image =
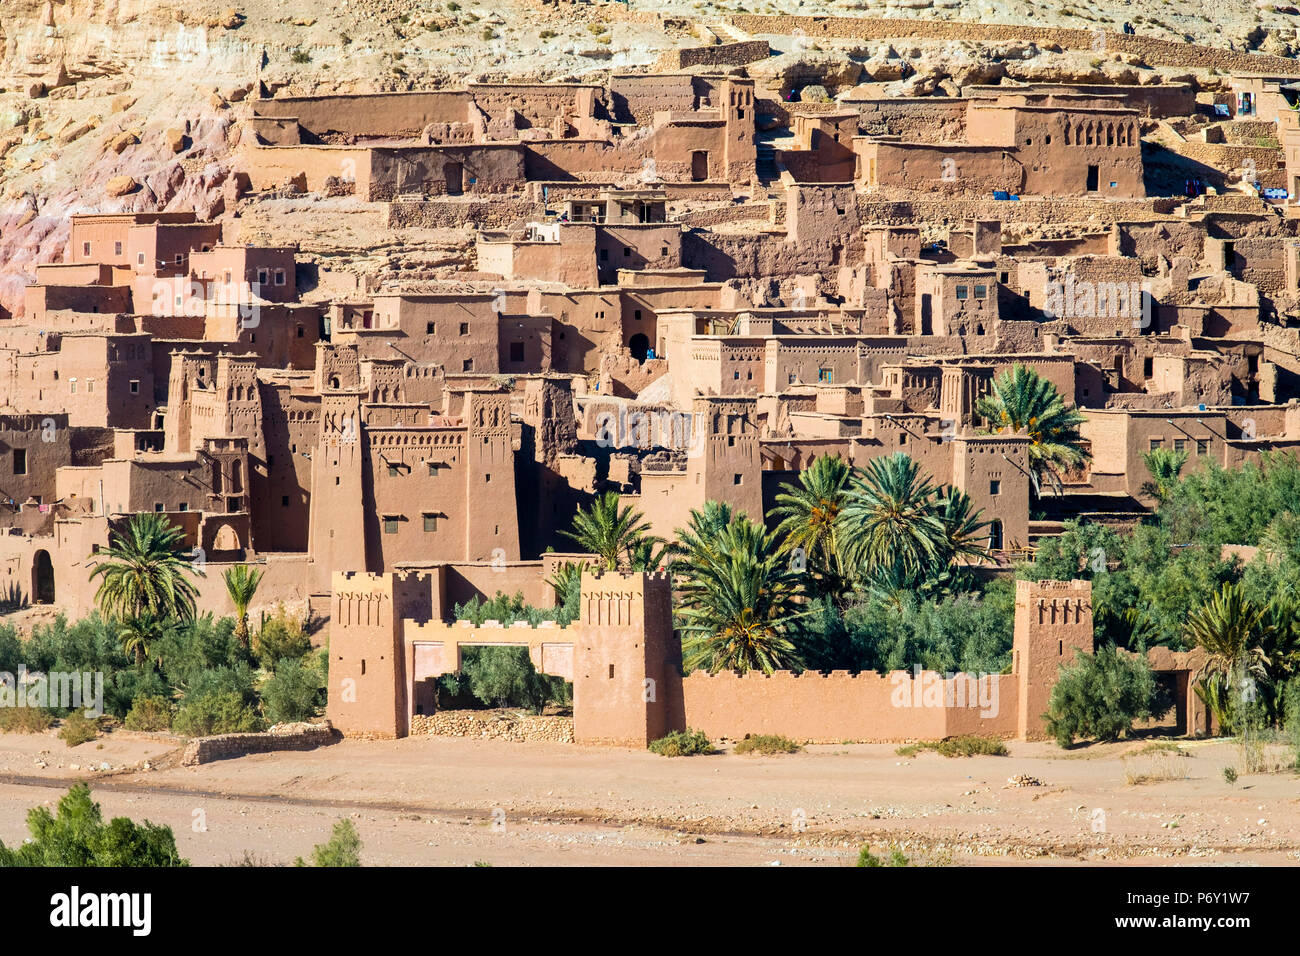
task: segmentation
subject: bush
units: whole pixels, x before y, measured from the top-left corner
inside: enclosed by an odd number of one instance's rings
[[[857,867],[906,867],[910,865],[908,858],[896,847],[892,850],[887,861],[883,861],[872,853],[869,845],[861,848],[857,863]]]
[[[526,648],[481,646],[463,649],[461,670],[457,675],[444,675],[439,684],[441,691],[453,695],[468,692],[483,705],[490,706],[525,708],[536,713],[551,703],[566,705],[572,702],[572,686],[561,678],[538,673],[532,663]]]
[[[52,712],[42,708],[8,706],[0,708],[0,731],[8,733],[42,733],[52,726],[54,719]]]
[[[65,742],[68,747],[73,747],[96,739],[100,733],[97,721],[88,718],[80,711],[73,711],[69,716],[63,719],[62,726],[58,736]]]
[[[649,743],[648,750],[666,757],[688,756],[713,753],[713,744],[703,732],[688,729],[684,731],[676,731]]]
[[[1116,740],[1130,733],[1135,720],[1155,716],[1159,696],[1156,682],[1146,659],[1121,653],[1109,644],[1090,656],[1078,651],[1074,665],[1063,670],[1050,698],[1047,719],[1048,732],[1054,736],[1059,746],[1068,747],[1078,738],[1092,738],[1099,741]]]
[[[179,857],[171,827],[155,825],[147,821],[139,825],[124,817],[115,818],[105,825],[99,806],[91,800],[89,788],[84,784],[76,784],[60,799],[55,816],[45,807],[32,808],[26,817],[31,840],[11,850],[0,842],[0,866],[133,867],[166,867],[189,866],[188,861]]]
[[[959,735],[932,741],[924,741],[897,748],[896,754],[909,757],[926,750],[933,751],[947,757],[966,757],[978,755],[1007,756],[1008,751],[1003,741],[997,738],[977,735]]]
[[[734,747],[735,754],[748,754],[755,753],[767,755],[795,753],[803,749],[801,745],[782,735],[748,735]]]
[[[311,854],[311,867],[360,867],[359,853],[361,846],[361,841],[351,821],[346,818],[335,824],[330,840],[315,847]],[[300,856],[295,862],[295,866],[308,866]]]
[[[177,733],[189,737],[199,737],[230,733],[253,732],[263,729],[263,723],[254,710],[246,704],[240,694],[230,691],[214,691],[191,698],[187,698],[180,708],[173,722],[173,728]]]
[[[273,670],[281,659],[300,659],[312,650],[310,639],[300,622],[288,616],[283,609],[278,609],[275,615],[264,622],[255,640],[255,653],[259,663],[264,669]]]
[[[142,695],[134,701],[124,720],[124,726],[129,730],[147,732],[158,732],[170,730],[174,709],[166,698],[153,695]]]
[[[303,660],[281,659],[275,673],[266,681],[261,690],[263,709],[266,719],[273,724],[305,720],[315,716],[317,709],[322,702],[323,681],[310,659]]]

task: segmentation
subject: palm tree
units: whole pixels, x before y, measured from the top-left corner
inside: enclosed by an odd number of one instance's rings
[[[124,653],[135,658],[136,665],[142,667],[149,657],[151,645],[159,638],[166,627],[167,622],[165,618],[150,610],[145,610],[138,613],[128,615],[122,618],[118,626],[118,637]]]
[[[1227,582],[1200,606],[1189,613],[1184,628],[1185,639],[1191,644],[1205,650],[1210,657],[1204,671],[1226,677],[1237,675],[1255,675],[1266,678],[1268,661],[1262,649],[1270,624],[1268,609],[1257,605],[1246,596],[1241,586],[1235,582]]]
[[[675,597],[678,603],[677,622],[684,637],[683,666],[687,671],[701,667],[713,673],[728,669],[743,673],[757,668],[765,673],[798,666],[801,660],[789,635],[792,625],[808,611],[801,605],[800,573],[791,569],[775,534],[742,516],[735,516],[721,529],[710,525],[719,516],[719,508],[708,513],[691,511],[691,530],[682,533],[684,559],[677,565],[682,577]]]
[[[90,576],[101,578],[95,598],[106,617],[127,617],[149,611],[161,617],[188,621],[193,619],[197,590],[185,573],[196,573],[183,548],[184,532],[159,514],[139,512],[129,520],[124,529],[111,535],[109,549],[91,557],[99,559]]]
[[[935,512],[943,532],[944,550],[948,560],[966,558],[982,561],[988,558],[992,522],[981,520],[983,509],[975,509],[972,501],[967,494],[954,488],[947,488],[937,500]]]
[[[643,520],[643,515],[629,506],[620,509],[620,496],[615,492],[608,492],[593,501],[589,511],[579,510],[573,520],[573,531],[560,532],[575,541],[585,551],[599,555],[606,569],[616,570],[622,565],[630,565],[638,548],[647,538],[657,542],[661,540],[648,535],[651,525]]]
[[[1024,433],[1030,440],[1028,452],[1034,495],[1041,495],[1041,482],[1046,477],[1058,494],[1062,493],[1060,472],[1081,464],[1088,458],[1077,428],[1086,420],[1073,406],[1068,406],[1053,384],[1026,366],[1018,364],[994,380],[990,392],[979,400],[975,409],[988,423],[992,433]]]
[[[1153,479],[1142,484],[1141,493],[1163,503],[1178,480],[1181,471],[1188,460],[1190,454],[1184,450],[1161,448],[1155,448],[1143,454],[1143,460]]]
[[[248,610],[264,573],[245,564],[240,564],[227,569],[223,576],[228,594],[236,610],[236,619],[235,636],[243,646],[248,647],[250,642],[248,622]]]
[[[897,564],[902,572],[918,576],[941,561],[946,547],[945,527],[936,513],[935,501],[937,490],[921,472],[919,464],[902,452],[875,459],[852,475],[846,503],[840,512],[841,531],[839,535],[847,565],[851,565],[859,577],[869,577],[882,568]]]
[[[839,534],[841,528],[840,515],[847,501],[851,470],[848,464],[837,456],[824,455],[814,460],[810,466],[799,473],[798,484],[785,483],[776,498],[777,505],[769,513],[769,517],[781,519],[775,530],[782,539],[783,548],[789,553],[801,548],[808,564],[819,574],[825,590],[834,594],[840,590],[843,574]]]

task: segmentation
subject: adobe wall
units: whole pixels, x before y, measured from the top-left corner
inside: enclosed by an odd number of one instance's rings
[[[418,91],[368,94],[296,97],[254,100],[252,105],[256,116],[297,119],[299,125],[321,139],[345,141],[368,138],[414,136],[430,124],[466,122],[473,97],[468,91]]]
[[[355,181],[356,196],[366,198],[370,195],[371,150],[363,148],[336,146],[269,146],[265,147],[249,147],[243,150],[244,165],[253,190],[270,190],[294,181],[308,192],[324,192],[327,180]]]
[[[386,224],[388,228],[454,229],[475,226],[487,229],[506,229],[522,221],[543,218],[546,207],[541,203],[529,200],[504,197],[494,197],[482,200],[450,199],[392,202],[388,204]]]
[[[1017,689],[1014,677],[992,674],[977,681],[964,676],[946,680],[934,672],[851,673],[838,671],[828,675],[779,671],[767,676],[755,671],[741,677],[729,671],[713,675],[698,671],[682,679],[681,688],[685,726],[705,732],[710,738],[742,739],[746,734],[781,734],[795,740],[819,743],[886,742],[939,738],[968,733],[1010,738],[1016,733]]]

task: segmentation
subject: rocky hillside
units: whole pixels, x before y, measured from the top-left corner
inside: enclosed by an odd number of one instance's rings
[[[1295,45],[1296,8],[1224,0],[1209,10],[1200,1],[1168,0],[1158,5],[1121,0],[1061,6],[1014,0],[790,0],[747,6],[673,0],[633,0],[626,4],[548,4],[538,0],[285,0],[254,4],[224,0],[7,0],[0,26],[0,308],[18,310],[37,263],[61,259],[70,212],[196,209],[202,217],[227,217],[222,188],[234,168],[249,96],[323,91],[361,91],[423,88],[470,79],[597,79],[611,71],[647,69],[666,49],[738,38],[725,22],[728,15],[788,13],[959,20],[1114,29],[1128,20],[1143,34],[1289,55]],[[754,72],[825,75],[829,89],[844,88],[844,77],[886,79],[906,59],[912,84],[897,92],[922,95],[950,91],[943,83],[1010,75],[1031,78],[1053,70],[1052,52],[1013,45],[812,43],[801,37],[770,37],[780,59],[750,68]],[[1082,72],[1114,81],[1129,66],[1115,56]]]

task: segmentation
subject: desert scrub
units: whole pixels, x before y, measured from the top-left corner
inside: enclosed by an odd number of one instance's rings
[[[648,749],[654,753],[667,757],[689,756],[713,753],[713,746],[707,735],[699,731],[688,730],[673,732],[650,743]]]
[[[924,751],[933,751],[947,757],[966,757],[978,755],[999,756],[1008,756],[1008,751],[1003,741],[997,738],[977,735],[960,735],[933,741],[923,741],[897,748],[896,753],[901,756],[910,757]]]
[[[292,62],[296,64],[303,64],[311,62],[311,58],[310,54],[302,50],[295,50],[291,55]]]
[[[42,708],[28,707],[11,707],[0,707],[0,731],[10,733],[41,733],[49,729],[55,720],[49,711]]]
[[[498,38],[500,36],[490,27],[485,27],[481,34],[481,39],[484,41],[490,41]]]
[[[544,40],[555,38],[558,34],[554,31],[547,29],[540,32],[539,39]]]
[[[748,735],[735,746],[734,750],[735,754],[750,754],[755,753],[767,755],[795,753],[803,749],[801,745],[782,735],[764,735]]]
[[[135,699],[123,722],[126,729],[134,731],[157,732],[170,730],[174,709],[168,700],[160,696],[142,695]]]
[[[1050,696],[1046,728],[1062,748],[1071,746],[1076,738],[1090,738],[1101,741],[1117,740],[1131,733],[1134,721],[1155,716],[1159,694],[1157,683],[1145,659],[1121,654],[1111,645],[1105,645],[1092,655],[1077,653],[1074,663],[1063,671]]]
[[[89,718],[79,711],[73,711],[68,717],[63,720],[59,735],[68,747],[73,747],[96,739],[99,734],[98,722]]]
[[[905,867],[910,866],[910,860],[897,848],[893,848],[887,859],[883,860],[872,853],[869,845],[861,847],[857,863],[857,867]]]

